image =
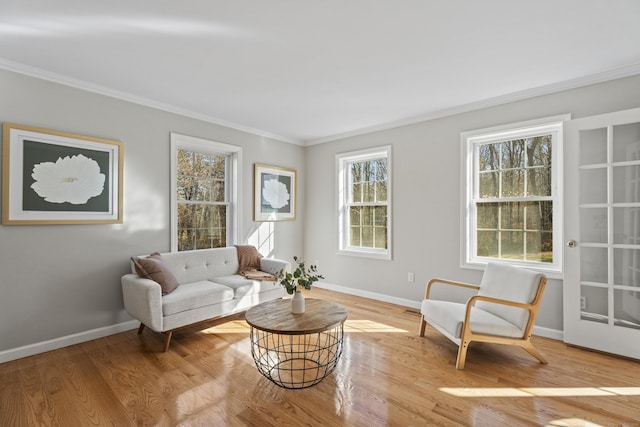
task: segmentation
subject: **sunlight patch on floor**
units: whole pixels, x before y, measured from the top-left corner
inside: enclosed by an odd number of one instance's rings
[[[523,388],[449,388],[443,387],[438,390],[448,394],[459,397],[562,397],[593,396],[621,396],[640,395],[640,387],[573,387]]]
[[[369,320],[346,320],[344,327],[344,332],[357,333],[363,332],[372,333],[407,333],[409,331]],[[232,321],[211,327],[201,331],[202,333],[211,334],[248,334],[250,329],[247,323],[241,319],[236,321]]]
[[[213,327],[211,327],[206,329],[201,332],[209,334],[248,334],[250,329],[248,325],[245,321],[241,320],[227,322]]]
[[[547,424],[546,427],[605,427],[600,424],[593,423],[582,419],[573,418],[571,419],[566,419],[554,420]]]
[[[344,327],[344,332],[357,333],[365,332],[368,333],[407,333],[409,331],[369,320],[346,320]],[[236,320],[220,324],[200,331],[201,333],[210,334],[249,334],[250,328],[246,321],[242,320]]]
[[[385,333],[407,333],[408,331],[387,325],[372,321],[368,320],[348,320],[345,322],[344,331],[347,332],[370,332]]]

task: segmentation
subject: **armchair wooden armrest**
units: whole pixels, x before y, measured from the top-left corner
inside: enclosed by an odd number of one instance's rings
[[[472,297],[467,301],[468,308],[474,305],[476,301],[485,301],[491,303],[500,304],[515,307],[526,309],[531,311],[535,306],[535,304],[531,304],[523,303],[491,297],[480,295],[476,295]]]
[[[463,369],[465,364],[467,350],[471,341],[494,343],[520,346],[526,351],[534,357],[541,363],[546,364],[547,362],[543,355],[532,345],[530,341],[534,324],[539,308],[542,296],[546,283],[546,277],[540,279],[538,289],[532,303],[523,303],[481,295],[472,296],[467,303],[460,345],[456,363],[456,369]],[[477,301],[483,301],[491,303],[514,307],[525,309],[529,312],[529,315],[522,338],[512,338],[481,334],[474,334],[471,330],[471,310]]]
[[[490,303],[513,307],[525,309],[529,312],[529,320],[526,325],[523,338],[530,338],[533,325],[532,319],[534,319],[537,314],[538,308],[539,308],[538,299],[536,298],[533,303],[521,303],[519,302],[480,295],[475,295],[467,301],[465,315],[463,336],[466,335],[470,336],[472,334],[471,329],[471,310],[477,301],[484,301]],[[491,342],[500,342],[499,338],[486,340],[484,341]]]
[[[481,288],[477,285],[462,282],[438,278],[434,278],[429,281],[426,288],[425,293],[425,299],[429,299],[431,288],[435,283],[449,285],[460,287],[473,289],[477,290]]]

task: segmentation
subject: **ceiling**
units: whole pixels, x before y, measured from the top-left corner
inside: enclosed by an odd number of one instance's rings
[[[640,73],[640,0],[485,0],[481,1],[459,0],[112,0],[106,1],[68,0],[2,0],[0,7],[0,68],[8,69],[302,145],[318,143],[568,88]]]

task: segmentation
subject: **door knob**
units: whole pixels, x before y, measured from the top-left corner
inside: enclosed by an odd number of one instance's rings
[[[577,242],[574,240],[569,240],[567,243],[567,245],[568,247],[573,248],[577,247]]]

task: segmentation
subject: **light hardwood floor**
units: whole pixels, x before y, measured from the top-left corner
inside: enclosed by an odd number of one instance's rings
[[[533,343],[548,357],[549,365],[542,365],[521,349],[488,344],[475,344],[469,349],[466,370],[455,370],[456,346],[429,326],[423,339],[418,336],[419,316],[400,306],[315,288],[306,297],[333,300],[346,306],[349,314],[345,329],[345,343],[343,356],[335,372],[314,387],[301,390],[282,389],[258,374],[250,354],[249,327],[240,315],[225,323],[209,324],[174,334],[170,350],[162,354],[162,337],[146,329],[140,337],[135,330],[0,365],[0,426],[86,426],[90,425],[201,426],[598,426],[640,426],[640,362],[570,347],[557,341],[534,336]]]

